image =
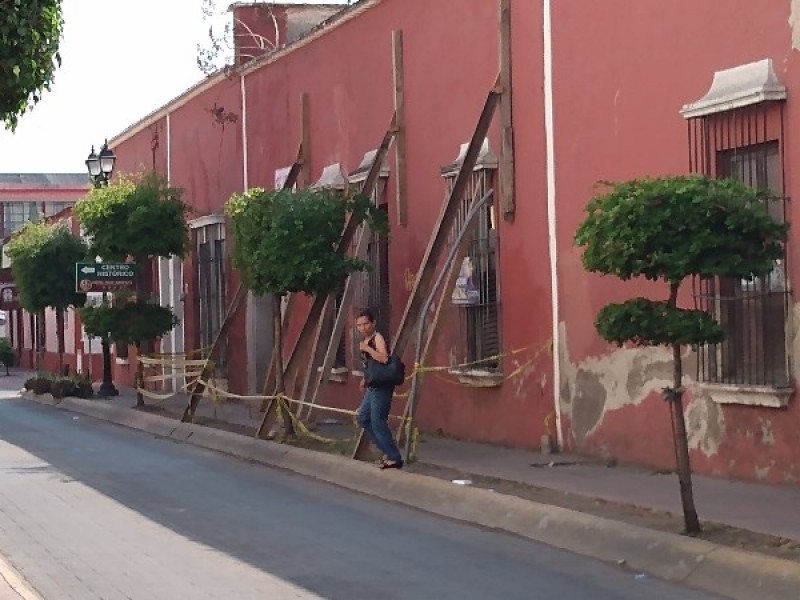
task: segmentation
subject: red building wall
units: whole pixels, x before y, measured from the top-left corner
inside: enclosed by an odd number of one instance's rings
[[[403,29],[409,208],[407,225],[397,224],[394,197],[394,177],[390,178],[388,193],[391,220],[390,267],[393,330],[397,328],[408,297],[407,278],[416,274],[447,190],[439,170],[456,157],[460,144],[469,141],[486,98],[499,71],[496,4],[451,0],[444,2],[386,2],[245,77],[248,115],[259,114],[259,119],[248,117],[249,184],[271,186],[275,170],[293,162],[300,136],[300,94],[309,94],[312,180],[316,179],[325,165],[340,162],[347,172],[356,168],[365,152],[378,146],[393,114],[391,30]],[[544,347],[550,336],[546,227],[542,162],[543,132],[540,122],[519,117],[517,147],[520,170],[516,218],[513,223],[502,223],[500,256],[503,350]],[[547,415],[553,412],[550,353],[543,353],[533,365],[499,388],[478,389],[426,378],[419,411],[420,426],[458,436],[517,445],[538,446]],[[517,115],[541,111],[540,62],[531,59],[542,55],[536,32],[541,30],[540,13],[519,1],[518,26],[531,32],[515,43]],[[359,401],[355,378],[327,397],[333,402],[353,408]],[[449,366],[447,329],[455,324],[447,321],[428,363]],[[505,365],[508,374],[529,356],[521,355]],[[494,151],[499,151],[495,124],[490,137]],[[531,312],[543,317],[532,322]],[[294,334],[302,323],[296,320]]]
[[[605,304],[645,293],[656,299],[668,296],[665,287],[641,282],[623,282],[584,273],[572,237],[583,216],[582,209],[598,181],[688,172],[687,124],[679,113],[682,106],[705,95],[715,71],[772,57],[779,78],[788,88],[786,138],[787,193],[791,196],[792,158],[800,133],[790,125],[799,111],[791,100],[797,91],[798,57],[792,46],[789,2],[770,2],[770,8],[746,1],[727,2],[725,12],[714,1],[637,2],[553,2],[554,78],[558,224],[559,285],[561,292],[560,319],[563,325],[561,402],[565,413],[568,448],[584,452],[610,455],[629,461],[668,467],[673,465],[667,407],[659,397],[660,386],[669,384],[668,353],[617,351],[600,340],[593,327],[594,314]],[[701,471],[752,479],[795,481],[800,473],[797,451],[799,411],[795,400],[787,409],[721,405],[694,393],[687,408],[694,467]],[[797,276],[797,260],[789,260],[793,278]],[[797,245],[793,234],[789,252],[796,257]],[[691,302],[688,289],[683,301]]]
[[[241,113],[240,77],[218,80],[204,91],[186,96],[169,106],[169,169],[171,184],[183,187],[195,216],[220,212],[230,193],[243,189],[242,162],[247,156],[247,186],[273,187],[276,170],[294,162],[301,136],[300,97],[307,93],[310,111],[310,177],[300,185],[313,184],[327,164],[340,162],[346,172],[353,171],[367,151],[378,147],[393,115],[392,30],[403,29],[407,133],[408,223],[402,226],[396,221],[394,177],[390,177],[387,192],[391,218],[390,279],[393,329],[398,325],[409,295],[408,283],[417,271],[447,190],[439,168],[451,162],[472,135],[488,92],[492,89],[499,70],[496,4],[469,0],[413,1],[385,0],[370,8],[369,3],[350,9],[361,13],[355,18],[341,18],[324,33],[270,57],[244,73],[246,117]],[[541,113],[541,12],[528,2],[515,2],[515,26],[529,34],[514,38],[518,167],[516,220],[500,224],[501,327],[504,351],[528,346],[530,352],[509,357],[503,369],[510,375],[538,349],[542,349],[531,363],[498,388],[478,389],[426,379],[419,415],[421,426],[453,435],[517,445],[536,446],[553,410],[550,322],[543,156],[544,144],[542,121],[525,117]],[[132,170],[142,163],[166,171],[162,145],[156,147],[155,163],[151,156],[155,138],[164,139],[165,119],[155,115],[145,129],[121,135],[114,143],[121,164]],[[244,318],[241,314],[229,337],[229,387],[235,391],[245,391],[247,368]],[[429,363],[448,366],[453,323],[444,322]],[[353,407],[359,402],[356,378],[350,377],[346,386],[337,385],[328,397],[330,403]],[[193,347],[196,317],[187,301],[185,322],[187,347]],[[188,295],[195,293],[194,268],[190,260],[184,270]],[[295,336],[302,325],[302,311],[296,311],[290,330]],[[496,122],[489,133],[494,151],[499,152]],[[242,146],[246,119],[246,153]],[[231,297],[235,280],[227,285]]]
[[[465,438],[536,448],[544,432],[556,436],[556,394],[565,449],[665,467],[673,464],[667,409],[658,393],[670,380],[670,354],[662,350],[615,349],[601,341],[594,330],[593,317],[603,305],[639,294],[665,298],[666,290],[654,284],[618,281],[585,273],[572,237],[598,181],[688,172],[687,124],[678,111],[706,93],[714,71],[770,57],[787,88],[785,150],[787,193],[791,196],[793,151],[800,133],[792,129],[797,62],[788,0],[769,11],[743,0],[734,0],[723,14],[714,1],[569,2],[512,0],[516,211],[513,221],[499,221],[499,284],[502,349],[506,354],[502,372],[509,378],[498,387],[479,389],[425,376],[418,416],[422,428]],[[407,226],[396,223],[394,172],[387,187],[392,229],[390,248],[392,328],[396,329],[445,195],[440,167],[451,162],[472,134],[485,99],[499,71],[497,5],[464,0],[361,2],[323,31],[246,67],[242,73],[210,80],[169,107],[170,180],[183,188],[196,216],[220,212],[229,194],[246,186],[273,187],[276,170],[294,162],[301,137],[300,97],[306,93],[309,101],[310,175],[300,186],[315,182],[326,165],[340,162],[346,173],[356,168],[365,152],[378,146],[393,113],[391,31],[404,30],[409,207]],[[784,409],[719,405],[703,395],[689,393],[687,411],[694,465],[698,471],[774,481],[795,481],[798,467],[793,449],[798,445],[796,401]],[[153,160],[153,127],[165,129],[165,120],[153,117],[144,130],[121,138],[114,150],[132,167],[148,159],[166,171],[166,159],[160,146]],[[245,318],[241,313],[229,337],[229,386],[243,392],[248,381]],[[428,364],[449,366],[457,329],[454,309],[447,307]],[[357,378],[351,376],[327,395],[327,403],[353,408],[358,403]],[[197,292],[192,260],[185,267],[187,295]],[[196,336],[195,317],[187,305],[187,347]],[[297,335],[303,322],[301,301],[290,326],[290,338]],[[796,242],[789,245],[791,277],[797,277]],[[488,134],[495,152],[499,152],[497,121]],[[553,121],[548,122],[545,98],[552,89]],[[558,302],[551,291],[551,260],[555,265]],[[551,31],[544,31],[546,8],[551,11]],[[554,170],[554,188],[548,187],[548,166]],[[548,131],[555,151],[547,154]],[[236,278],[228,279],[231,296]],[[687,374],[693,357],[687,353]]]

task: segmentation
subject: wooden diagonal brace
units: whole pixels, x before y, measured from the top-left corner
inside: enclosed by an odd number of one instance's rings
[[[190,389],[190,399],[181,420],[185,422],[192,422],[198,405],[205,389],[203,381],[208,379],[213,371],[213,364],[217,359],[223,347],[223,342],[226,338],[243,300],[247,295],[247,290],[241,281],[238,285],[232,301],[227,310],[221,326],[214,339],[208,357],[208,361],[201,374]],[[300,173],[300,156],[302,152],[302,147],[297,159],[292,166],[282,189],[289,189],[294,186]]]
[[[309,356],[309,345],[315,340],[315,333],[318,329],[319,320],[328,297],[324,296],[315,296],[312,305],[297,342],[286,365],[287,381],[291,372],[296,373],[300,363],[300,356]],[[370,196],[376,185],[387,154],[396,134],[396,115],[393,114],[390,124],[377,151],[361,191],[363,195]],[[337,247],[337,252],[343,254],[347,252],[357,231],[361,225],[350,218],[345,227]],[[263,438],[268,434],[275,419],[277,403],[271,399],[267,406],[261,423],[256,433],[257,437]],[[275,390],[265,386],[264,395],[269,395]]]
[[[482,145],[487,134],[502,93],[498,80],[489,93],[449,196],[443,206],[424,255],[410,296],[407,303],[392,349],[394,354],[402,356],[410,339],[414,328],[423,316],[421,311],[427,291],[434,276],[435,268],[447,243],[448,235],[458,213],[460,203],[477,160]],[[367,448],[367,440],[361,432],[352,457],[358,459],[364,458]]]
[[[457,215],[462,197],[465,191],[500,98],[500,93],[494,90],[489,93],[451,192],[436,223],[403,315],[393,346],[393,352],[398,355],[402,355],[409,341],[413,328],[421,316],[420,311],[424,298],[424,293],[430,284],[434,274],[435,267],[447,243],[447,237]]]
[[[311,405],[316,404],[322,404],[327,387],[320,384],[327,378],[328,374],[333,365],[341,336],[342,336],[347,318],[348,308],[353,300],[356,276],[351,275],[346,282],[324,358],[320,370],[311,369],[315,376],[312,380],[312,384],[308,396],[303,397],[303,400],[310,401]],[[364,260],[366,256],[368,247],[372,232],[368,224],[364,223],[355,253],[355,257]],[[336,295],[330,295],[329,302],[334,299]],[[310,415],[311,406],[307,411]]]

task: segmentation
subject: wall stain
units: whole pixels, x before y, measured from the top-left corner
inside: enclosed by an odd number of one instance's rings
[[[774,446],[775,440],[774,435],[772,429],[772,420],[767,418],[759,417],[759,421],[761,426],[761,442],[766,445]]]
[[[607,413],[631,405],[639,405],[653,392],[671,385],[672,369],[671,350],[659,347],[637,348],[612,348],[611,353],[590,357],[577,364],[570,361],[565,323],[561,322],[560,327],[559,361],[561,369],[560,396],[560,408],[569,418],[572,428],[572,435],[577,443],[581,444],[602,422]]]
[[[588,370],[578,369],[575,385],[576,389],[572,410],[572,429],[577,442],[582,443],[588,434],[602,419],[606,403],[607,393],[598,375]]]
[[[764,480],[768,478],[770,470],[775,465],[773,460],[770,465],[762,467],[756,466],[754,468],[755,480]]]
[[[699,450],[708,457],[718,453],[725,434],[725,427],[724,414],[720,405],[714,401],[706,394],[698,391],[692,398],[686,409],[686,417],[689,448]]]
[[[613,411],[629,406],[638,406],[653,393],[672,386],[672,351],[667,347],[619,348],[609,345],[606,352],[573,363],[570,355],[566,323],[560,322],[559,327],[558,359],[561,373],[559,407],[568,429],[564,431],[565,438],[570,439],[579,447],[585,443]],[[698,358],[695,352],[688,348],[683,351],[683,386],[688,389],[686,415],[690,449],[701,452],[708,458],[726,454],[716,471],[724,475],[736,472],[737,460],[728,456],[731,442],[759,443],[768,448],[776,446],[775,424],[784,418],[777,413],[766,411],[756,424],[739,418],[737,414],[712,398],[711,389],[694,385]],[[753,467],[756,480],[774,480],[777,476],[788,483],[800,482],[800,463],[791,460]],[[800,356],[800,303],[793,303],[790,321],[790,343],[792,356]],[[800,0],[793,0],[792,34],[797,37],[795,49],[800,50]],[[793,360],[791,377],[796,381],[800,380],[800,360]]]

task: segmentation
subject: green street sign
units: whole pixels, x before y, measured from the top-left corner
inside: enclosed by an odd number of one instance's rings
[[[134,287],[136,275],[136,265],[129,263],[111,263],[81,262],[76,264],[75,279],[77,292],[110,292]]]

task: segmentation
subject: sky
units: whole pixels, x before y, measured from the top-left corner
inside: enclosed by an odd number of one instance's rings
[[[0,173],[81,173],[85,171],[84,162],[93,145],[98,149],[106,138],[111,138],[204,78],[196,63],[197,45],[207,39],[210,22],[203,17],[202,0],[63,0],[64,34],[61,45],[62,66],[57,70],[52,88],[34,108],[23,116],[14,134],[0,128]],[[219,0],[217,4],[225,10],[228,0]]]

